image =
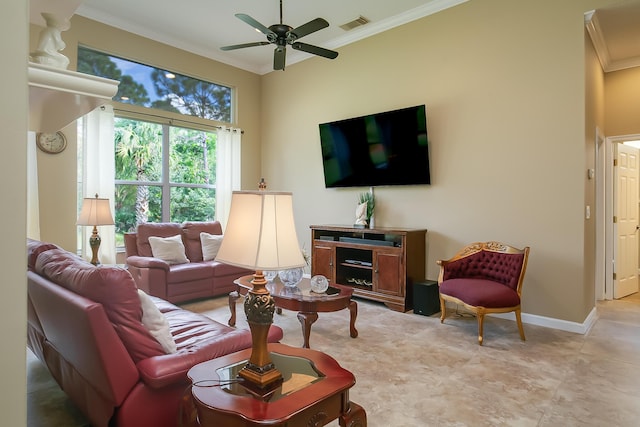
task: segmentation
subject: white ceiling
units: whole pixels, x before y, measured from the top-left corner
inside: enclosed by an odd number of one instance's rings
[[[246,13],[267,27],[280,22],[280,0],[149,0],[31,0],[31,22],[37,22],[39,12],[53,3],[77,6],[76,14],[188,51],[259,74],[265,74],[272,71],[274,45],[262,46],[223,52],[221,46],[265,40],[265,36],[235,17],[236,13]],[[457,5],[467,0],[283,0],[283,23],[295,28],[317,17],[327,19],[329,27],[304,37],[301,41],[333,50],[366,37]],[[592,15],[587,16],[587,25],[605,72],[640,65],[640,0],[625,0],[618,6],[598,10]],[[360,16],[367,18],[371,23],[348,32],[339,27]],[[312,57],[307,54],[287,48],[287,65]]]
[[[273,45],[254,47],[224,52],[220,50],[221,46],[267,40],[265,36],[234,16],[237,12],[247,14],[267,27],[280,23],[280,0],[182,0],[178,2],[167,0],[84,0],[77,10],[76,14],[228,64],[259,74],[264,74],[273,70]],[[329,27],[304,37],[300,41],[333,50],[352,42],[467,1],[463,0],[308,0],[283,0],[283,23],[295,28],[320,16],[329,22]],[[338,27],[363,15],[371,23],[348,32]],[[287,64],[289,65],[312,56],[287,47]]]

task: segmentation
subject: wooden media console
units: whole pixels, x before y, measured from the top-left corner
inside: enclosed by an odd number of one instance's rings
[[[412,308],[412,287],[414,283],[423,281],[425,276],[426,240],[427,229],[378,228],[374,229],[324,225],[320,226],[310,226],[312,233],[312,276],[320,274],[328,278],[330,283],[353,287],[355,296],[382,302],[393,310],[404,312]]]

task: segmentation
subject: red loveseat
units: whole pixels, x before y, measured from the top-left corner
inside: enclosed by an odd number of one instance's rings
[[[148,293],[174,303],[226,294],[236,289],[234,282],[238,277],[254,273],[252,271],[210,260],[204,261],[200,234],[204,232],[213,235],[222,235],[222,228],[218,221],[212,222],[156,223],[145,223],[137,225],[137,232],[125,233],[126,264],[138,287]],[[166,238],[181,235],[188,263],[171,264],[153,255],[149,238],[154,237]]]
[[[180,401],[190,385],[186,373],[195,364],[251,347],[251,331],[231,328],[202,315],[190,312],[158,298],[147,296],[166,320],[175,352],[167,353],[142,322],[143,310],[140,296],[133,279],[127,270],[118,267],[96,266],[52,244],[28,239],[28,331],[27,342],[30,349],[47,367],[62,389],[95,427],[175,427],[178,423]],[[282,329],[272,325],[268,335],[268,342],[278,342],[282,337]],[[145,307],[145,312],[155,311]]]

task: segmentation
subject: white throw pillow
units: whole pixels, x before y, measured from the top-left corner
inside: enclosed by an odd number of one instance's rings
[[[175,236],[164,238],[153,236],[149,237],[149,241],[153,256],[163,260],[170,264],[180,264],[189,262],[185,254],[185,248],[180,235],[175,235]]]
[[[207,261],[215,259],[222,243],[223,235],[213,235],[205,232],[201,232],[200,237],[202,249],[203,256],[203,260]]]
[[[138,288],[138,293],[143,311],[142,320],[143,325],[148,329],[151,334],[159,343],[167,354],[176,353],[177,349],[175,342],[171,334],[169,324],[164,316],[146,293],[142,290]]]

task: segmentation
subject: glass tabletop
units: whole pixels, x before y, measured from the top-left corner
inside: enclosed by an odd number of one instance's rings
[[[323,379],[324,375],[317,371],[315,367],[311,361],[302,357],[286,355],[272,352],[270,355],[271,359],[275,366],[281,373],[283,377],[282,383],[269,394],[269,400],[272,402],[289,395]],[[216,371],[222,384],[221,389],[236,396],[241,396],[254,397],[255,395],[242,385],[242,381],[237,381],[239,371],[246,365],[247,359],[228,366],[220,368]]]
[[[267,283],[266,288],[273,296],[279,296],[284,298],[288,298],[300,300],[312,300],[338,298],[342,292],[340,288],[329,286],[325,292],[321,293],[317,293],[311,290],[310,280],[307,278],[303,278],[301,282],[295,287],[290,287],[284,286],[282,282],[277,278],[272,281]]]

